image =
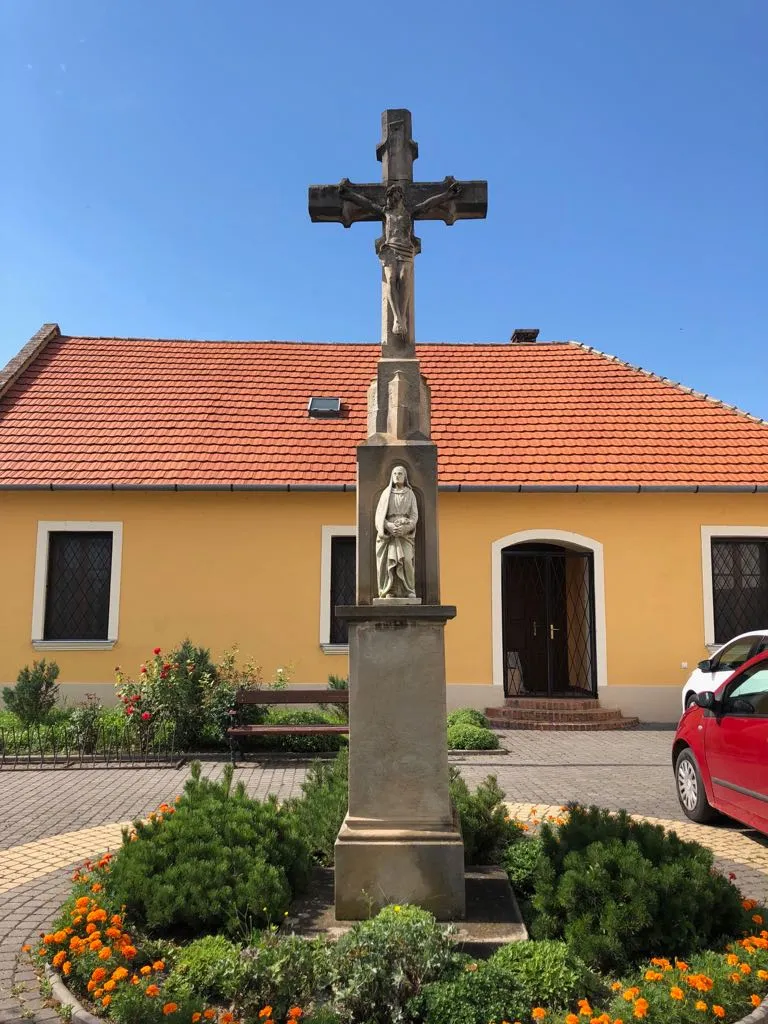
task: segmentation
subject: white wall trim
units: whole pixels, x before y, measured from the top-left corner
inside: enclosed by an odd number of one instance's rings
[[[558,529],[542,528],[519,531],[492,542],[492,631],[493,685],[503,689],[502,572],[502,552],[504,548],[517,544],[537,542],[558,544],[580,550],[589,550],[593,556],[595,628],[597,675],[597,683],[599,688],[607,685],[607,643],[603,543],[586,536]]]
[[[38,521],[31,639],[34,647],[39,650],[94,649],[99,650],[111,648],[118,638],[123,526],[122,522],[64,521]],[[108,626],[108,635],[105,641],[48,641],[44,639],[44,622],[50,533],[59,531],[72,532],[111,532],[113,536],[110,587],[110,596]],[[71,644],[85,644],[88,646],[72,647]],[[91,644],[100,645],[95,648]]]
[[[713,526],[701,525],[701,532],[702,574],[704,629],[704,644],[709,648],[716,649],[721,645],[716,643],[715,638],[714,608],[713,601],[713,583],[711,549],[711,542],[713,538],[768,538],[768,526],[737,526],[723,525]]]
[[[324,653],[333,654],[340,654],[348,652],[348,645],[330,644],[331,607],[330,603],[331,589],[331,561],[332,539],[339,536],[348,537],[356,537],[356,525],[322,525],[321,562],[319,643]]]

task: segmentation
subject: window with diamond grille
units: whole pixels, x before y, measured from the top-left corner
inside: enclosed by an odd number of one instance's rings
[[[49,537],[49,550],[46,597],[44,640],[106,640],[108,636],[109,608],[113,537],[112,532],[50,532]]]
[[[347,622],[336,618],[335,609],[336,605],[354,605],[356,598],[356,537],[337,536],[332,538],[331,547],[331,599],[330,644],[348,644]]]
[[[722,643],[734,636],[751,630],[768,628],[768,541],[751,539],[718,539],[712,541],[713,602],[715,627],[715,643]]]

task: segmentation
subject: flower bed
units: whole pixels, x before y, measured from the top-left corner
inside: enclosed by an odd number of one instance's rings
[[[118,1024],[154,1024],[161,1021],[272,1024],[304,1020],[309,1024],[532,1024],[628,1024],[644,1019],[655,1024],[730,1024],[747,1016],[768,994],[768,937],[762,908],[740,896],[729,880],[713,872],[709,852],[664,832],[597,809],[569,808],[532,838],[504,813],[502,793],[490,778],[472,794],[454,772],[451,783],[471,862],[504,862],[524,907],[534,940],[505,946],[482,962],[456,951],[450,934],[423,909],[392,905],[335,941],[284,935],[279,924],[308,878],[311,857],[327,863],[346,803],[346,751],[334,764],[316,766],[309,775],[302,798],[282,804],[251,800],[228,771],[220,784],[206,781],[196,765],[183,795],[125,833],[121,848],[74,873],[72,891],[52,928],[31,951],[38,963],[51,966],[91,1011]],[[672,929],[670,907],[686,914]],[[676,892],[684,875],[690,880],[685,893]]]

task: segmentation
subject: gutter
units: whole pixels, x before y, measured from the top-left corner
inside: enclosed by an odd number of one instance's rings
[[[768,484],[728,485],[625,485],[488,484],[482,485],[438,484],[438,491],[446,493],[690,493],[768,493]],[[167,484],[51,484],[0,484],[0,492],[29,491],[82,491],[213,492],[306,492],[313,493],[346,492],[355,493],[356,484]]]

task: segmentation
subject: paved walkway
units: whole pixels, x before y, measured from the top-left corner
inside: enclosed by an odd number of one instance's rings
[[[85,858],[120,843],[121,823],[143,816],[180,792],[190,769],[167,768],[0,771],[0,1024],[18,1024],[25,1020],[43,1022],[59,1020],[53,1008],[42,1006],[32,968],[17,956],[20,946],[47,928],[69,888],[72,868]],[[676,829],[683,838],[697,839],[714,849],[720,868],[733,874],[745,895],[768,901],[768,841],[731,822],[712,827],[696,826],[682,816],[675,796],[670,754],[672,734],[668,731],[639,731],[628,733],[512,733],[505,737],[506,754],[486,754],[456,762],[470,786],[495,773],[516,817],[556,814],[560,806],[572,800],[626,810]],[[273,793],[282,799],[299,794],[306,767],[302,762],[272,761],[238,767],[235,775],[255,797]],[[203,766],[204,775],[219,777],[223,765],[209,762]]]

